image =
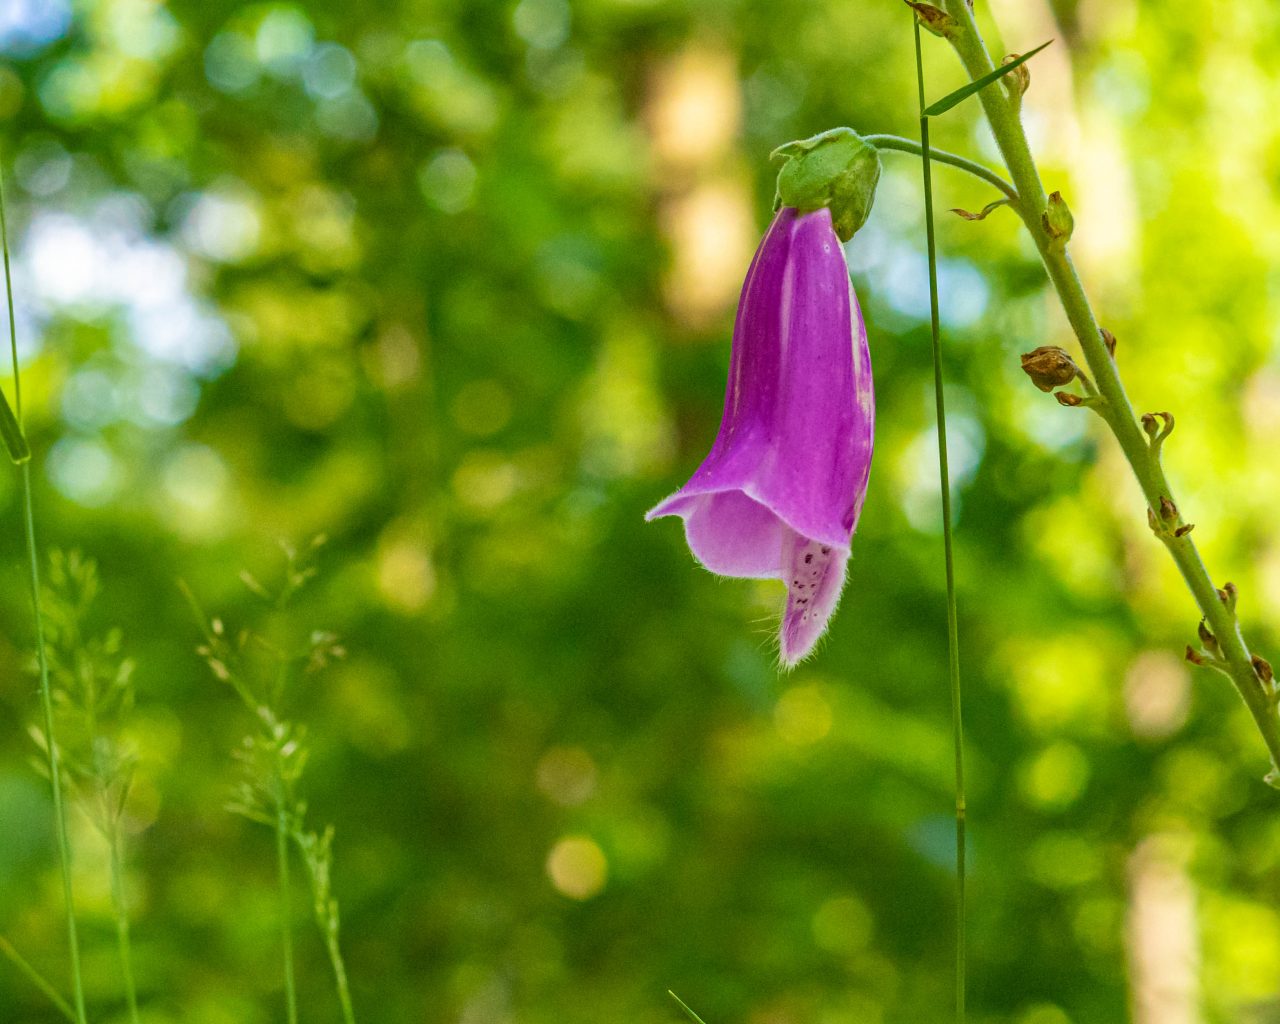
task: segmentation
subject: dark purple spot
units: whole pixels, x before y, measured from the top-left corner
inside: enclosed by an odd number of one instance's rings
[[[807,553],[804,558],[804,562],[807,564],[811,563],[813,557],[812,553]]]

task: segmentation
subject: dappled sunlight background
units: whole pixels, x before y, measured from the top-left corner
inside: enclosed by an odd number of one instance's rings
[[[283,1019],[271,833],[227,812],[245,710],[195,654],[202,637],[178,581],[233,630],[263,623],[300,636],[332,630],[347,657],[292,687],[288,711],[309,730],[308,815],[336,826],[334,879],[357,1016],[365,1021],[550,1024],[677,1021],[670,987],[712,1024],[889,1024],[948,1019],[952,981],[952,766],[919,163],[889,152],[874,214],[846,250],[869,330],[878,386],[877,456],[842,607],[818,656],[787,676],[775,668],[780,584],[719,581],[695,566],[674,523],[642,524],[642,512],[683,482],[716,433],[737,291],[773,201],[772,148],[835,125],[911,135],[916,129],[910,17],[902,4],[646,0],[393,0],[378,4],[0,0],[0,122],[23,385],[42,543],[96,558],[104,581],[94,623],[121,628],[139,691],[128,732],[141,758],[127,816],[138,980],[148,1023],[249,1024]],[[970,769],[972,1020],[1013,1024],[1196,1024],[1280,1021],[1280,806],[1248,715],[1225,681],[1181,661],[1198,618],[1116,448],[1085,411],[1061,408],[1021,375],[1017,354],[1071,337],[1017,220],[1002,209],[978,224],[948,217],[939,226]],[[1177,416],[1164,461],[1217,583],[1236,582],[1245,632],[1263,654],[1280,655],[1280,460],[1280,121],[1280,8],[1266,0],[1148,5],[1132,0],[977,0],[993,52],[1056,42],[1035,60],[1024,112],[1048,188],[1062,190],[1077,217],[1073,249],[1136,406]],[[16,474],[0,474],[0,933],[65,991],[65,948],[47,788],[30,764],[36,708]],[[93,1020],[123,1020],[103,845],[83,815],[72,815],[76,881]],[[302,1019],[339,1020],[306,895],[295,892]],[[282,541],[303,546],[320,534],[319,574],[285,613],[270,610],[240,578],[279,579]],[[935,144],[998,164],[972,101],[936,122]],[[0,961],[0,1021],[25,1024],[58,1019],[42,996]],[[982,184],[938,167],[940,206],[979,209],[992,198]],[[931,93],[959,85],[960,67],[939,40],[925,39]]]

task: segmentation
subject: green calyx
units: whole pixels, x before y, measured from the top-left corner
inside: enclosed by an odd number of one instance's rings
[[[835,128],[807,139],[790,142],[778,147],[770,156],[786,158],[777,178],[777,205],[795,208],[802,214],[829,207],[835,232],[841,241],[848,241],[865,222],[871,210],[881,169],[878,150],[850,128]]]

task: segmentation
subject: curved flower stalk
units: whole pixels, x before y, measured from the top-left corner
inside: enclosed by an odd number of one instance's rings
[[[781,206],[760,245],[746,277],[737,313],[722,424],[709,454],[685,486],[650,510],[646,517],[681,516],[690,550],[705,569],[725,577],[782,579],[788,590],[780,632],[781,661],[789,668],[809,654],[826,629],[843,589],[851,544],[867,488],[873,447],[874,395],[866,327],[851,284],[836,224],[852,233],[865,219],[868,195],[862,210],[851,216],[847,207],[822,205],[806,213],[791,205]],[[791,200],[785,167],[779,199]]]

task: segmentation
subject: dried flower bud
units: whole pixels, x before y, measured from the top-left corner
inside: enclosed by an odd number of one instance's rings
[[[1000,198],[986,205],[983,209],[976,213],[971,212],[961,208],[951,208],[950,212],[956,214],[966,221],[982,221],[995,210],[1002,206],[1012,205],[1012,200],[1005,198]]]
[[[1171,433],[1174,425],[1174,418],[1170,412],[1157,412],[1155,413],[1144,413],[1141,417],[1141,424],[1144,431],[1152,442],[1161,441]]]
[[[1029,353],[1021,354],[1021,367],[1038,389],[1045,392],[1051,391],[1056,387],[1071,383],[1079,373],[1077,366],[1066,351],[1056,346],[1042,346]]]
[[[1205,659],[1200,653],[1195,651],[1191,645],[1187,645],[1185,652],[1185,660],[1198,666],[1203,666],[1205,663]]]
[[[1217,593],[1220,601],[1227,607],[1229,611],[1234,612],[1236,607],[1238,592],[1236,587],[1233,582],[1228,581],[1223,588],[1218,588]]]
[[[1190,533],[1195,527],[1195,523],[1191,523],[1181,525],[1174,530],[1174,538],[1180,538]]]
[[[1042,216],[1042,223],[1045,231],[1051,241],[1064,246],[1071,236],[1074,228],[1074,219],[1068,206],[1059,191],[1054,191],[1048,198],[1047,208]]]
[[[949,38],[954,34],[956,24],[954,18],[938,7],[920,0],[904,0],[914,10],[918,21],[927,30],[938,37]]]
[[[1100,327],[1099,332],[1100,336],[1110,355],[1114,358],[1117,344],[1117,340],[1114,334],[1107,329]]]
[[[1004,87],[1014,105],[1020,104],[1022,96],[1027,92],[1030,84],[1030,73],[1027,63],[1024,62],[1003,77]],[[1018,59],[1022,55],[1013,53],[1003,57],[1002,66],[1007,65]]]
[[[1085,401],[1082,397],[1069,392],[1061,391],[1053,393],[1059,404],[1065,407],[1077,407],[1083,405]]]
[[[1272,668],[1267,660],[1257,655],[1253,655],[1251,661],[1256,674],[1261,681],[1265,684],[1270,684],[1274,682],[1274,673]]]
[[[1174,502],[1166,496],[1161,495],[1159,503],[1160,507],[1159,512],[1160,519],[1166,522],[1174,522],[1178,517],[1178,510]]]
[[[1220,648],[1217,640],[1215,636],[1209,629],[1205,620],[1202,618],[1198,626],[1198,635],[1201,642],[1208,651],[1216,655],[1220,653]]]

